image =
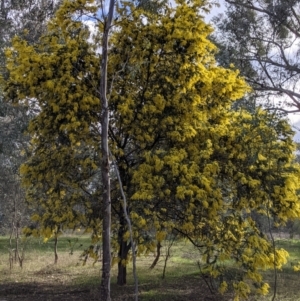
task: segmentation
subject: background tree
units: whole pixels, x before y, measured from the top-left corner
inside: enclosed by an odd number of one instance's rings
[[[215,18],[215,23],[218,29],[215,35],[216,42],[220,43],[221,55],[227,64],[233,63],[239,70],[256,92],[256,95],[265,103],[272,107],[279,108],[286,112],[298,112],[300,108],[299,74],[300,69],[298,69],[300,28],[300,2],[295,0],[225,0],[228,5],[225,14]]]
[[[23,218],[19,219],[20,226],[27,224],[29,217],[24,201],[23,193],[19,186],[20,180],[18,174],[19,165],[24,161],[27,156],[27,149],[29,140],[25,133],[29,120],[35,112],[35,106],[23,106],[15,107],[3,100],[3,89],[0,87],[0,186],[1,199],[0,204],[1,219],[0,228],[3,233],[8,231],[12,222],[16,207],[19,211],[19,215]],[[60,1],[13,1],[1,0],[0,7],[0,76],[5,80],[7,75],[5,69],[6,61],[4,55],[4,49],[11,46],[11,40],[14,35],[22,36],[26,40],[31,43],[37,42],[40,35],[44,32],[46,23],[53,14],[57,7]],[[14,194],[15,190],[20,192],[16,204]]]
[[[232,62],[241,69],[247,80],[253,87],[255,92],[250,98],[248,97],[242,100],[243,105],[246,107],[261,103],[269,108],[275,108],[276,115],[286,116],[288,112],[299,112],[297,84],[299,76],[299,71],[297,69],[299,29],[299,1],[226,1],[228,5],[224,15],[215,18],[215,23],[218,27],[217,33],[215,34],[213,39],[219,42],[220,49],[217,58],[221,65],[229,66]],[[267,220],[261,217],[257,217],[263,227],[268,226]],[[289,225],[297,224],[299,221],[289,221]],[[287,231],[286,227],[273,230],[280,231]]]

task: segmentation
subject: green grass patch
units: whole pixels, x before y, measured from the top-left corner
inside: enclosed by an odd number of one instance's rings
[[[97,300],[99,294],[101,262],[94,263],[94,259],[88,259],[86,265],[82,265],[80,257],[84,249],[88,248],[91,244],[90,237],[83,235],[60,236],[58,244],[58,251],[59,259],[58,264],[54,265],[54,255],[53,251],[54,243],[53,239],[46,242],[37,238],[29,238],[21,243],[25,245],[25,256],[23,269],[19,268],[16,263],[10,270],[8,259],[9,237],[0,237],[0,282],[7,287],[14,287],[11,294],[16,290],[15,285],[29,285],[33,283],[42,290],[48,285],[55,286],[57,291],[81,291],[88,296],[86,300]],[[199,251],[187,242],[182,240],[175,242],[170,251],[170,256],[167,262],[164,279],[162,278],[167,253],[168,243],[163,243],[160,259],[154,269],[149,269],[154,259],[154,254],[138,257],[137,262],[140,295],[138,299],[144,301],[203,300],[228,300],[232,298],[230,294],[223,296],[211,293],[199,270],[197,263],[199,259]],[[299,283],[298,285],[300,273],[293,270],[293,266],[300,261],[300,240],[279,240],[276,245],[285,249],[291,254],[288,262],[281,271],[277,271],[277,300],[285,301],[300,300]],[[126,286],[120,287],[116,285],[117,273],[117,264],[112,269],[112,277],[111,284],[112,300],[133,300],[134,284],[131,265],[128,266],[128,279]],[[274,283],[274,271],[264,271],[264,277],[271,287],[271,293],[266,297],[251,295],[250,300],[256,301],[260,300],[264,301],[271,300]],[[239,274],[239,270],[235,268],[230,269],[231,263],[229,262],[225,265],[232,271],[231,275]],[[7,294],[7,288],[3,289],[6,293],[2,293],[0,285],[0,296]],[[29,295],[28,300],[34,301]],[[85,300],[83,294],[81,300]]]

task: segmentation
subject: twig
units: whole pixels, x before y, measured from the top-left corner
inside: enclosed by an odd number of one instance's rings
[[[172,240],[169,244],[167,248],[167,252],[165,260],[163,272],[162,279],[166,278],[165,277],[165,275],[167,264],[167,262],[170,256],[170,250],[173,245],[174,242],[176,238],[176,235],[174,235]]]

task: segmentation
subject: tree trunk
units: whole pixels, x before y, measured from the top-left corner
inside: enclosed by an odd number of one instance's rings
[[[127,281],[126,279],[127,277],[127,266],[125,265],[120,261],[118,264],[118,272],[117,281],[117,285],[124,286],[122,285],[126,285]]]
[[[131,244],[126,244],[128,243],[123,241],[120,245],[119,250],[118,256],[119,256],[118,271],[117,280],[117,284],[121,286],[124,285],[126,285],[127,281],[127,265],[123,262],[127,260],[128,254],[131,247]]]
[[[103,246],[102,269],[101,292],[101,300],[106,301],[110,301],[110,281],[111,259],[111,244],[110,240],[111,224],[111,209],[110,186],[110,177],[109,172],[110,166],[109,161],[108,138],[108,122],[109,124],[108,106],[105,93],[104,95],[101,95],[102,114],[101,127],[101,132],[102,163],[101,170],[102,175],[103,195],[103,205],[102,209],[103,219],[102,242]],[[103,55],[107,54],[107,48],[105,53],[104,46],[103,49]],[[109,38],[107,36],[106,40]],[[102,75],[101,79],[104,77]],[[106,92],[106,86],[105,89]]]
[[[110,185],[110,168],[109,155],[108,138],[109,116],[109,110],[107,96],[107,73],[108,51],[108,42],[110,29],[112,22],[115,2],[114,0],[110,0],[108,16],[103,16],[104,22],[104,27],[102,45],[101,77],[100,82],[100,90],[99,90],[101,106],[101,147],[102,159],[101,170],[103,190],[103,200],[102,198],[103,205],[102,209],[103,221],[103,227],[102,236],[103,246],[102,269],[102,275],[100,291],[100,301],[110,301],[110,281],[111,259],[111,243],[110,239],[111,231],[111,208]]]
[[[54,256],[55,254],[54,264],[57,264],[58,260],[58,254],[57,250],[58,238],[59,237],[55,236],[54,247]]]
[[[119,250],[118,255],[119,260],[118,265],[117,285],[125,285],[127,281],[127,267],[125,263],[124,265],[124,261],[126,261],[128,256],[128,253],[131,247],[131,246],[130,242],[129,245],[123,238],[126,231],[126,222],[123,212],[122,214],[123,209],[121,204],[120,207],[120,211],[121,215],[120,220],[120,227],[118,233]]]

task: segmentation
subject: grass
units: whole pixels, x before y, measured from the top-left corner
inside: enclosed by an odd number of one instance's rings
[[[46,242],[40,239],[34,238],[30,238],[21,244],[24,249],[24,262],[22,270],[19,268],[17,262],[12,269],[10,269],[9,262],[9,252],[10,246],[8,237],[0,237],[0,283],[13,281],[18,282],[39,281],[43,278],[57,278],[57,282],[68,283],[67,279],[71,272],[75,276],[79,273],[81,268],[80,255],[84,249],[89,246],[90,240],[88,237],[80,237],[80,244],[77,237],[60,237],[58,245],[59,264],[54,265],[54,241],[50,240]]]
[[[53,265],[54,259],[53,250],[54,242],[50,240],[46,242],[39,239],[30,238],[25,244],[25,257],[23,270],[16,265],[10,271],[8,259],[9,237],[0,237],[0,297],[12,297],[16,295],[23,300],[33,301],[38,300],[97,300],[99,291],[100,275],[100,261],[93,265],[93,260],[89,260],[84,267],[80,258],[82,251],[90,245],[90,238],[85,236],[60,237],[58,247],[59,260],[57,265]],[[188,242],[180,241],[174,244],[171,249],[171,256],[167,264],[166,277],[162,279],[165,257],[162,257],[153,270],[148,269],[154,259],[153,254],[138,257],[137,267],[139,280],[140,301],[154,301],[215,300],[233,300],[230,294],[222,296],[210,292],[204,280],[200,275],[197,263],[200,254]],[[288,250],[290,254],[289,261],[278,274],[277,285],[278,289],[277,300],[284,301],[300,301],[299,280],[299,273],[294,272],[293,267],[300,259],[300,240],[279,240],[278,245]],[[128,266],[128,284],[123,287],[116,286],[117,269],[113,266],[111,292],[113,301],[133,300],[133,281],[131,266]],[[252,295],[248,300],[255,301],[264,301],[271,300],[272,294],[265,297]],[[272,272],[265,272],[265,277],[272,287],[274,283]],[[162,249],[162,255],[166,254],[166,245]],[[43,298],[41,294],[46,294]]]
[[[287,264],[284,265],[282,269],[277,272],[277,294],[276,300],[285,301],[300,301],[300,297],[299,282],[300,272],[294,272],[294,266],[300,262],[300,240],[292,239],[282,239],[276,241],[278,248],[283,248],[289,252],[289,258]],[[273,293],[274,287],[274,271],[269,271],[264,273],[265,279],[271,286],[271,293]],[[271,300],[270,295],[265,297],[259,296],[251,298],[251,300],[260,301],[264,301]]]

